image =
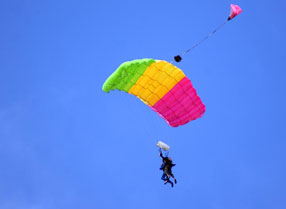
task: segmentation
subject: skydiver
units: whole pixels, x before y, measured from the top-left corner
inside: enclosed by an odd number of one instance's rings
[[[160,153],[159,155],[162,159],[162,163],[160,169],[161,170],[163,170],[163,174],[161,178],[163,181],[164,179],[164,184],[170,183],[172,188],[174,186],[173,182],[170,179],[171,176],[174,180],[174,181],[176,185],[177,181],[172,172],[172,167],[176,166],[174,165],[177,165],[172,163],[172,159],[169,157],[168,156],[164,157],[160,148]]]

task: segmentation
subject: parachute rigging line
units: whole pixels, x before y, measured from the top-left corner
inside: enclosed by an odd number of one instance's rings
[[[231,11],[229,17],[228,16],[227,20],[217,27],[211,32],[206,36],[205,37],[195,44],[190,48],[182,53],[182,54],[174,56],[174,60],[177,62],[179,62],[181,61],[183,56],[188,53],[195,48],[201,44],[213,35],[220,29],[229,21],[242,12],[241,8],[237,5],[235,5],[231,4]]]
[[[206,36],[198,42],[192,46],[192,47],[185,51],[181,54],[180,55],[176,55],[174,58],[176,62],[180,62],[181,61],[183,56],[188,53],[192,50],[197,47],[213,35],[227,23],[227,21],[224,22],[224,23],[220,25],[211,32]]]

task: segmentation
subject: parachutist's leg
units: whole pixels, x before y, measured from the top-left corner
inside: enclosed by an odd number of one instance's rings
[[[170,175],[174,180],[176,185],[177,181],[177,180],[174,175],[171,169],[168,169],[167,172],[166,172],[168,177],[170,178]]]
[[[169,176],[167,176],[164,172],[161,178],[164,182],[164,184],[167,184],[169,181],[170,183]]]
[[[173,183],[174,182],[170,181],[170,176],[172,176],[174,178],[172,175],[173,175],[171,171],[170,172],[170,168],[166,167],[164,169],[164,174],[167,178],[165,182],[165,184],[168,183],[170,183],[173,188]]]
[[[167,180],[167,177],[165,173],[164,172],[161,178],[164,182],[165,181]]]
[[[166,179],[165,184],[168,183],[172,183],[170,180],[170,176],[168,174],[164,174],[166,175]]]
[[[173,182],[169,179],[164,183],[167,184],[165,183],[170,183],[172,188],[174,186]]]
[[[173,182],[168,178],[167,178],[164,183],[165,184],[170,183],[173,188]]]
[[[175,185],[177,182],[177,181],[173,174],[171,170],[169,172],[170,176],[174,179]]]
[[[164,171],[163,175],[162,175],[161,179],[164,180],[164,184],[166,184],[170,181],[169,178],[171,176],[167,175],[169,174]]]
[[[177,181],[175,177],[173,175],[173,178],[176,185],[177,183]]]
[[[170,177],[169,173],[169,169],[166,167],[165,166],[164,170],[163,170],[165,175],[169,178]]]

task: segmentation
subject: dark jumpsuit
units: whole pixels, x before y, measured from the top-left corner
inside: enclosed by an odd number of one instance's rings
[[[170,176],[174,178],[174,176],[172,172],[172,167],[176,165],[174,164],[173,164],[171,160],[167,157],[163,157],[163,156],[164,155],[160,154],[161,157],[163,162],[161,165],[160,169],[163,170],[164,173],[163,174],[161,178],[161,179],[165,181],[167,180],[169,183],[170,179],[169,181]]]

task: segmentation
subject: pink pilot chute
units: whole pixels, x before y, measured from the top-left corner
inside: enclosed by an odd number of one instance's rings
[[[228,20],[230,20],[237,16],[238,15],[242,12],[242,9],[237,5],[231,4],[231,7],[230,5],[231,9],[230,14],[228,18]]]

